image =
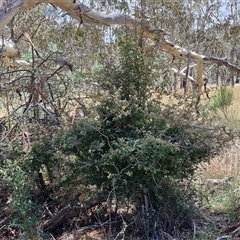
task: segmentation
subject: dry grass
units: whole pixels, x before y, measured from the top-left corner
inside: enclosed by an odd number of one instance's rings
[[[223,148],[220,154],[211,159],[210,163],[208,164],[204,164],[204,166],[202,166],[200,170],[202,178],[207,179],[220,179],[225,177],[234,176],[238,176],[240,172],[240,138],[237,138],[231,143],[227,146]]]
[[[238,136],[233,142],[228,144],[228,146],[224,147],[220,153],[220,154],[211,159],[210,164],[205,164],[200,168],[198,173],[200,173],[202,179],[219,179],[231,176],[240,176],[240,139]],[[234,99],[228,110],[228,115],[226,119],[221,112],[217,112],[219,119],[220,125],[230,127],[228,128],[234,129],[238,131],[240,130],[240,109],[239,105],[240,101],[240,84],[236,84],[234,88],[232,88],[234,92]],[[178,102],[178,100],[172,96],[162,96],[162,101],[169,104]],[[215,86],[209,86],[210,90],[210,96],[214,96],[218,90]],[[205,104],[209,101],[204,94],[200,101]],[[177,92],[178,96],[183,95],[183,90],[181,89]]]
[[[221,150],[220,154],[211,159],[210,164],[205,164],[201,169],[201,177],[204,179],[220,179],[225,177],[234,176],[236,177],[240,175],[240,138],[236,137],[235,139]],[[238,131],[239,131],[240,127],[240,110],[239,106],[240,98],[240,85],[236,85],[233,89],[234,93],[234,100],[229,108],[228,112],[229,116],[226,118],[219,116],[220,122],[221,120],[221,125],[225,125]],[[211,92],[212,96],[216,90]]]

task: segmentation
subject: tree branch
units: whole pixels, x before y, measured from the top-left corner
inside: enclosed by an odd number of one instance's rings
[[[124,25],[133,28],[142,33],[145,37],[150,39],[160,45],[161,49],[174,56],[178,58],[187,59],[191,58],[197,65],[197,79],[196,77],[197,84],[196,84],[199,88],[203,86],[203,62],[209,62],[225,66],[231,70],[240,73],[240,68],[230,63],[226,60],[220,58],[210,57],[203,55],[197,53],[186,49],[174,44],[167,40],[164,31],[160,29],[151,28],[145,24],[131,16],[123,14],[117,13],[113,13],[107,14],[97,10],[90,8],[84,4],[77,1],[69,0],[2,0],[0,3],[0,30],[19,12],[30,8],[37,4],[42,3],[49,3],[60,8],[68,14],[74,19],[78,21],[83,24],[107,25],[108,26],[115,24],[120,25]],[[5,41],[4,46],[1,47],[4,49],[3,57],[6,63],[8,62],[8,58],[12,58],[16,57],[15,54],[10,54],[10,52],[16,51],[16,47],[11,45],[9,42]]]

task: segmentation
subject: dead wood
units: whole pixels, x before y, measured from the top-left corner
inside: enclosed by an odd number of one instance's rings
[[[58,228],[60,226],[65,222],[70,219],[71,219],[77,215],[81,210],[81,208],[79,207],[72,207],[68,206],[70,207],[65,208],[60,211],[43,225],[42,228],[43,231],[47,231]]]
[[[221,179],[206,179],[205,181],[208,183],[217,184],[215,185],[221,184],[230,183],[230,180],[234,177],[232,176],[228,176],[230,177],[226,177]]]
[[[50,231],[59,227],[66,222],[77,216],[80,218],[86,218],[87,214],[88,213],[86,212],[95,207],[100,206],[105,199],[105,195],[101,195],[93,199],[90,199],[85,201],[81,203],[77,200],[79,200],[80,193],[79,195],[75,196],[73,200],[72,200],[63,208],[55,215],[49,219],[46,223],[42,225],[41,229],[44,231]]]

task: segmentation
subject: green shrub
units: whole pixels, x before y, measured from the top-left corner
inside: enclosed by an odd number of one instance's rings
[[[154,94],[159,96],[159,92],[153,92],[156,76],[152,73],[151,68],[155,63],[151,53],[143,53],[137,43],[136,39],[126,38],[121,38],[117,46],[119,50],[114,57],[118,56],[114,63],[109,64],[105,62],[101,63],[102,67],[95,72],[101,91],[101,101],[97,107],[95,114],[88,118],[78,120],[71,129],[62,131],[51,136],[41,138],[33,144],[31,150],[27,153],[19,153],[17,159],[18,163],[40,186],[40,190],[45,190],[41,186],[44,179],[39,180],[39,172],[44,165],[48,176],[54,184],[55,188],[65,185],[69,190],[81,186],[96,186],[98,190],[106,193],[106,200],[114,199],[117,207],[126,201],[133,204],[135,208],[133,214],[141,217],[141,226],[138,226],[139,230],[147,238],[163,231],[176,235],[181,228],[188,228],[193,213],[190,202],[194,193],[190,186],[190,182],[199,163],[203,161],[208,161],[210,156],[216,153],[227,139],[218,131],[211,131],[204,127],[205,118],[195,114],[195,99],[191,102],[187,101],[178,104],[164,105]],[[201,125],[195,129],[193,125]],[[165,90],[160,88],[159,91]]]
[[[213,96],[209,104],[210,108],[211,109],[216,111],[218,109],[223,113],[226,118],[228,117],[228,114],[229,108],[233,101],[234,97],[234,93],[233,89],[228,88],[225,86],[221,86],[219,91],[218,91],[216,95]]]
[[[5,159],[4,168],[1,168],[0,172],[3,178],[8,184],[9,189],[11,194],[11,200],[9,205],[11,212],[11,226],[13,227],[20,228],[23,232],[21,239],[26,239],[30,240],[30,239],[34,240],[38,234],[36,229],[34,229],[35,225],[37,221],[37,208],[36,204],[32,201],[31,186],[31,182],[29,182],[28,175],[18,164],[14,164],[11,160]]]
[[[114,192],[114,196],[121,202],[127,199],[135,204],[139,210],[144,203],[143,196],[147,196],[151,209],[146,215],[152,218],[152,212],[158,211],[157,219],[152,220],[152,228],[157,221],[164,222],[167,231],[171,233],[178,224],[186,223],[191,215],[189,212],[191,207],[187,204],[192,197],[192,189],[188,188],[187,193],[181,190],[180,183],[184,180],[191,179],[198,164],[203,161],[207,161],[212,154],[216,151],[221,144],[218,134],[209,133],[209,130],[199,129],[193,129],[188,125],[178,124],[172,121],[163,124],[161,131],[156,130],[154,122],[158,119],[153,119],[152,114],[149,120],[145,115],[145,123],[144,127],[140,128],[138,123],[134,126],[133,121],[129,121],[132,115],[128,115],[127,121],[125,116],[116,116],[112,119],[101,123],[97,120],[93,121],[82,121],[76,124],[73,129],[60,136],[59,143],[63,152],[70,155],[74,154],[77,157],[72,165],[73,169],[72,171],[74,176],[81,175],[81,183],[88,186],[95,185],[99,189],[106,191],[109,193]]]
[[[154,83],[148,64],[149,59],[143,58],[138,50],[134,45],[134,41],[127,40],[123,43],[121,39],[119,46],[121,55],[118,63],[113,66],[105,65],[102,71],[96,73],[99,78],[99,83],[104,91],[103,99],[97,109],[98,116],[91,120],[81,120],[68,131],[61,134],[57,141],[60,149],[67,155],[77,156],[72,164],[74,175],[81,174],[81,184],[86,185],[95,185],[100,190],[109,192],[107,198],[115,198],[120,202],[129,201],[134,203],[137,210],[142,213],[144,230],[146,236],[152,235],[154,231],[154,226],[159,225],[164,230],[172,234],[176,228],[189,227],[189,221],[192,213],[189,201],[194,193],[187,183],[191,179],[198,164],[209,159],[211,155],[216,153],[225,140],[218,131],[211,132],[204,126],[204,118],[196,120],[194,102],[181,105],[165,105],[155,99],[151,98],[150,91]],[[191,124],[200,124],[201,128],[193,128]]]

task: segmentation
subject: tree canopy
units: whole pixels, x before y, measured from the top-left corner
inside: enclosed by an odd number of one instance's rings
[[[195,87],[202,87],[203,83],[203,62],[208,62],[220,65],[224,65],[233,71],[240,72],[240,68],[239,68],[228,61],[224,58],[211,57],[204,54],[200,54],[177,45],[168,40],[165,31],[158,27],[153,27],[149,25],[143,20],[139,20],[135,17],[120,13],[105,13],[94,9],[78,1],[66,0],[62,1],[54,0],[45,1],[37,0],[32,1],[28,0],[20,0],[16,1],[4,0],[0,6],[0,29],[3,29],[6,24],[18,13],[22,11],[25,11],[40,3],[49,3],[56,7],[60,8],[68,15],[72,18],[77,20],[80,24],[87,25],[87,24],[104,25],[109,26],[115,24],[120,25],[124,25],[136,30],[140,34],[150,39],[157,44],[163,50],[175,57],[193,60],[196,64],[197,73],[196,78]],[[19,60],[19,53],[12,41],[5,41],[3,40],[1,44],[3,49],[2,54],[2,59],[4,63],[14,66],[23,64],[27,65],[27,63]],[[203,31],[205,26],[205,22],[211,9],[215,5],[206,5],[206,13],[205,20],[201,24],[199,31]],[[31,38],[27,40],[31,42]]]

